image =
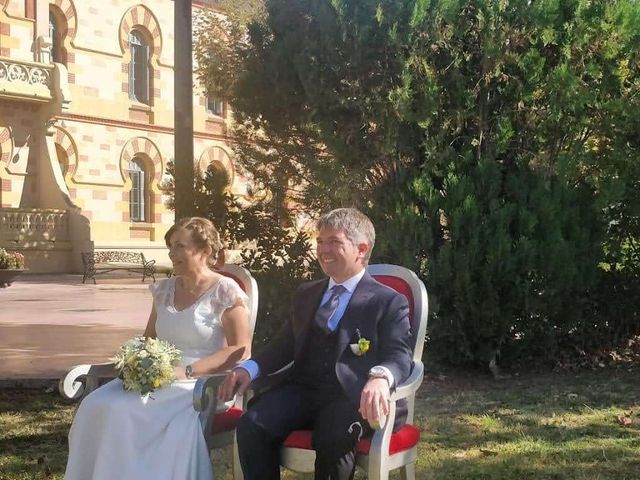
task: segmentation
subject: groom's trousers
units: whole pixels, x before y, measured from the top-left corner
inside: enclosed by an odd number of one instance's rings
[[[312,430],[312,446],[316,451],[315,480],[348,480],[352,478],[355,470],[355,446],[359,438],[373,434],[368,424],[360,415],[357,406],[347,399],[343,392],[314,390],[306,386],[293,383],[287,383],[258,397],[251,405],[241,419],[237,428],[237,438],[242,469],[246,480],[276,480],[280,479],[279,453],[281,444],[292,430]]]

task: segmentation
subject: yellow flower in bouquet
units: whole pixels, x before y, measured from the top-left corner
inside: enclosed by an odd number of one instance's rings
[[[182,357],[180,350],[170,343],[161,339],[153,338],[136,337],[123,344],[113,359],[116,369],[120,372],[119,376],[123,382],[123,386],[125,390],[138,392],[142,395],[147,395],[157,389],[169,385],[173,379],[174,367],[178,364]]]

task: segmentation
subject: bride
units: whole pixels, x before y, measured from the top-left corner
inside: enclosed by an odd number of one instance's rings
[[[153,305],[144,336],[164,339],[174,344],[183,354],[182,364],[174,369],[175,380],[169,387],[156,390],[146,402],[138,392],[123,391],[121,379],[113,380],[88,395],[79,406],[69,433],[69,456],[65,476],[65,480],[205,480],[213,477],[212,467],[197,413],[191,405],[195,379],[199,376],[228,370],[240,360],[250,356],[250,340],[246,295],[234,281],[214,271],[225,262],[219,234],[211,222],[203,218],[193,217],[179,220],[164,236],[176,276],[151,285]]]

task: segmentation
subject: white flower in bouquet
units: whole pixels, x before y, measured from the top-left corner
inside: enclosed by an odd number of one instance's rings
[[[180,350],[170,343],[161,339],[153,338],[136,337],[123,344],[113,360],[123,382],[123,389],[131,391],[135,391],[145,396],[157,389],[169,385],[174,377],[174,367],[178,364],[182,357]]]

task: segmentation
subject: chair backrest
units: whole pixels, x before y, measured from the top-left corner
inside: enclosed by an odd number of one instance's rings
[[[219,271],[219,273],[233,279],[247,295],[248,298],[247,307],[249,311],[250,335],[253,338],[258,310],[258,287],[256,282],[249,272],[249,271],[242,267],[234,264],[225,264]]]
[[[367,267],[367,272],[379,282],[392,288],[406,297],[409,304],[409,315],[412,328],[413,338],[413,360],[421,360],[424,346],[428,315],[428,298],[426,289],[423,283],[414,272],[404,267],[390,264],[374,264]]]

